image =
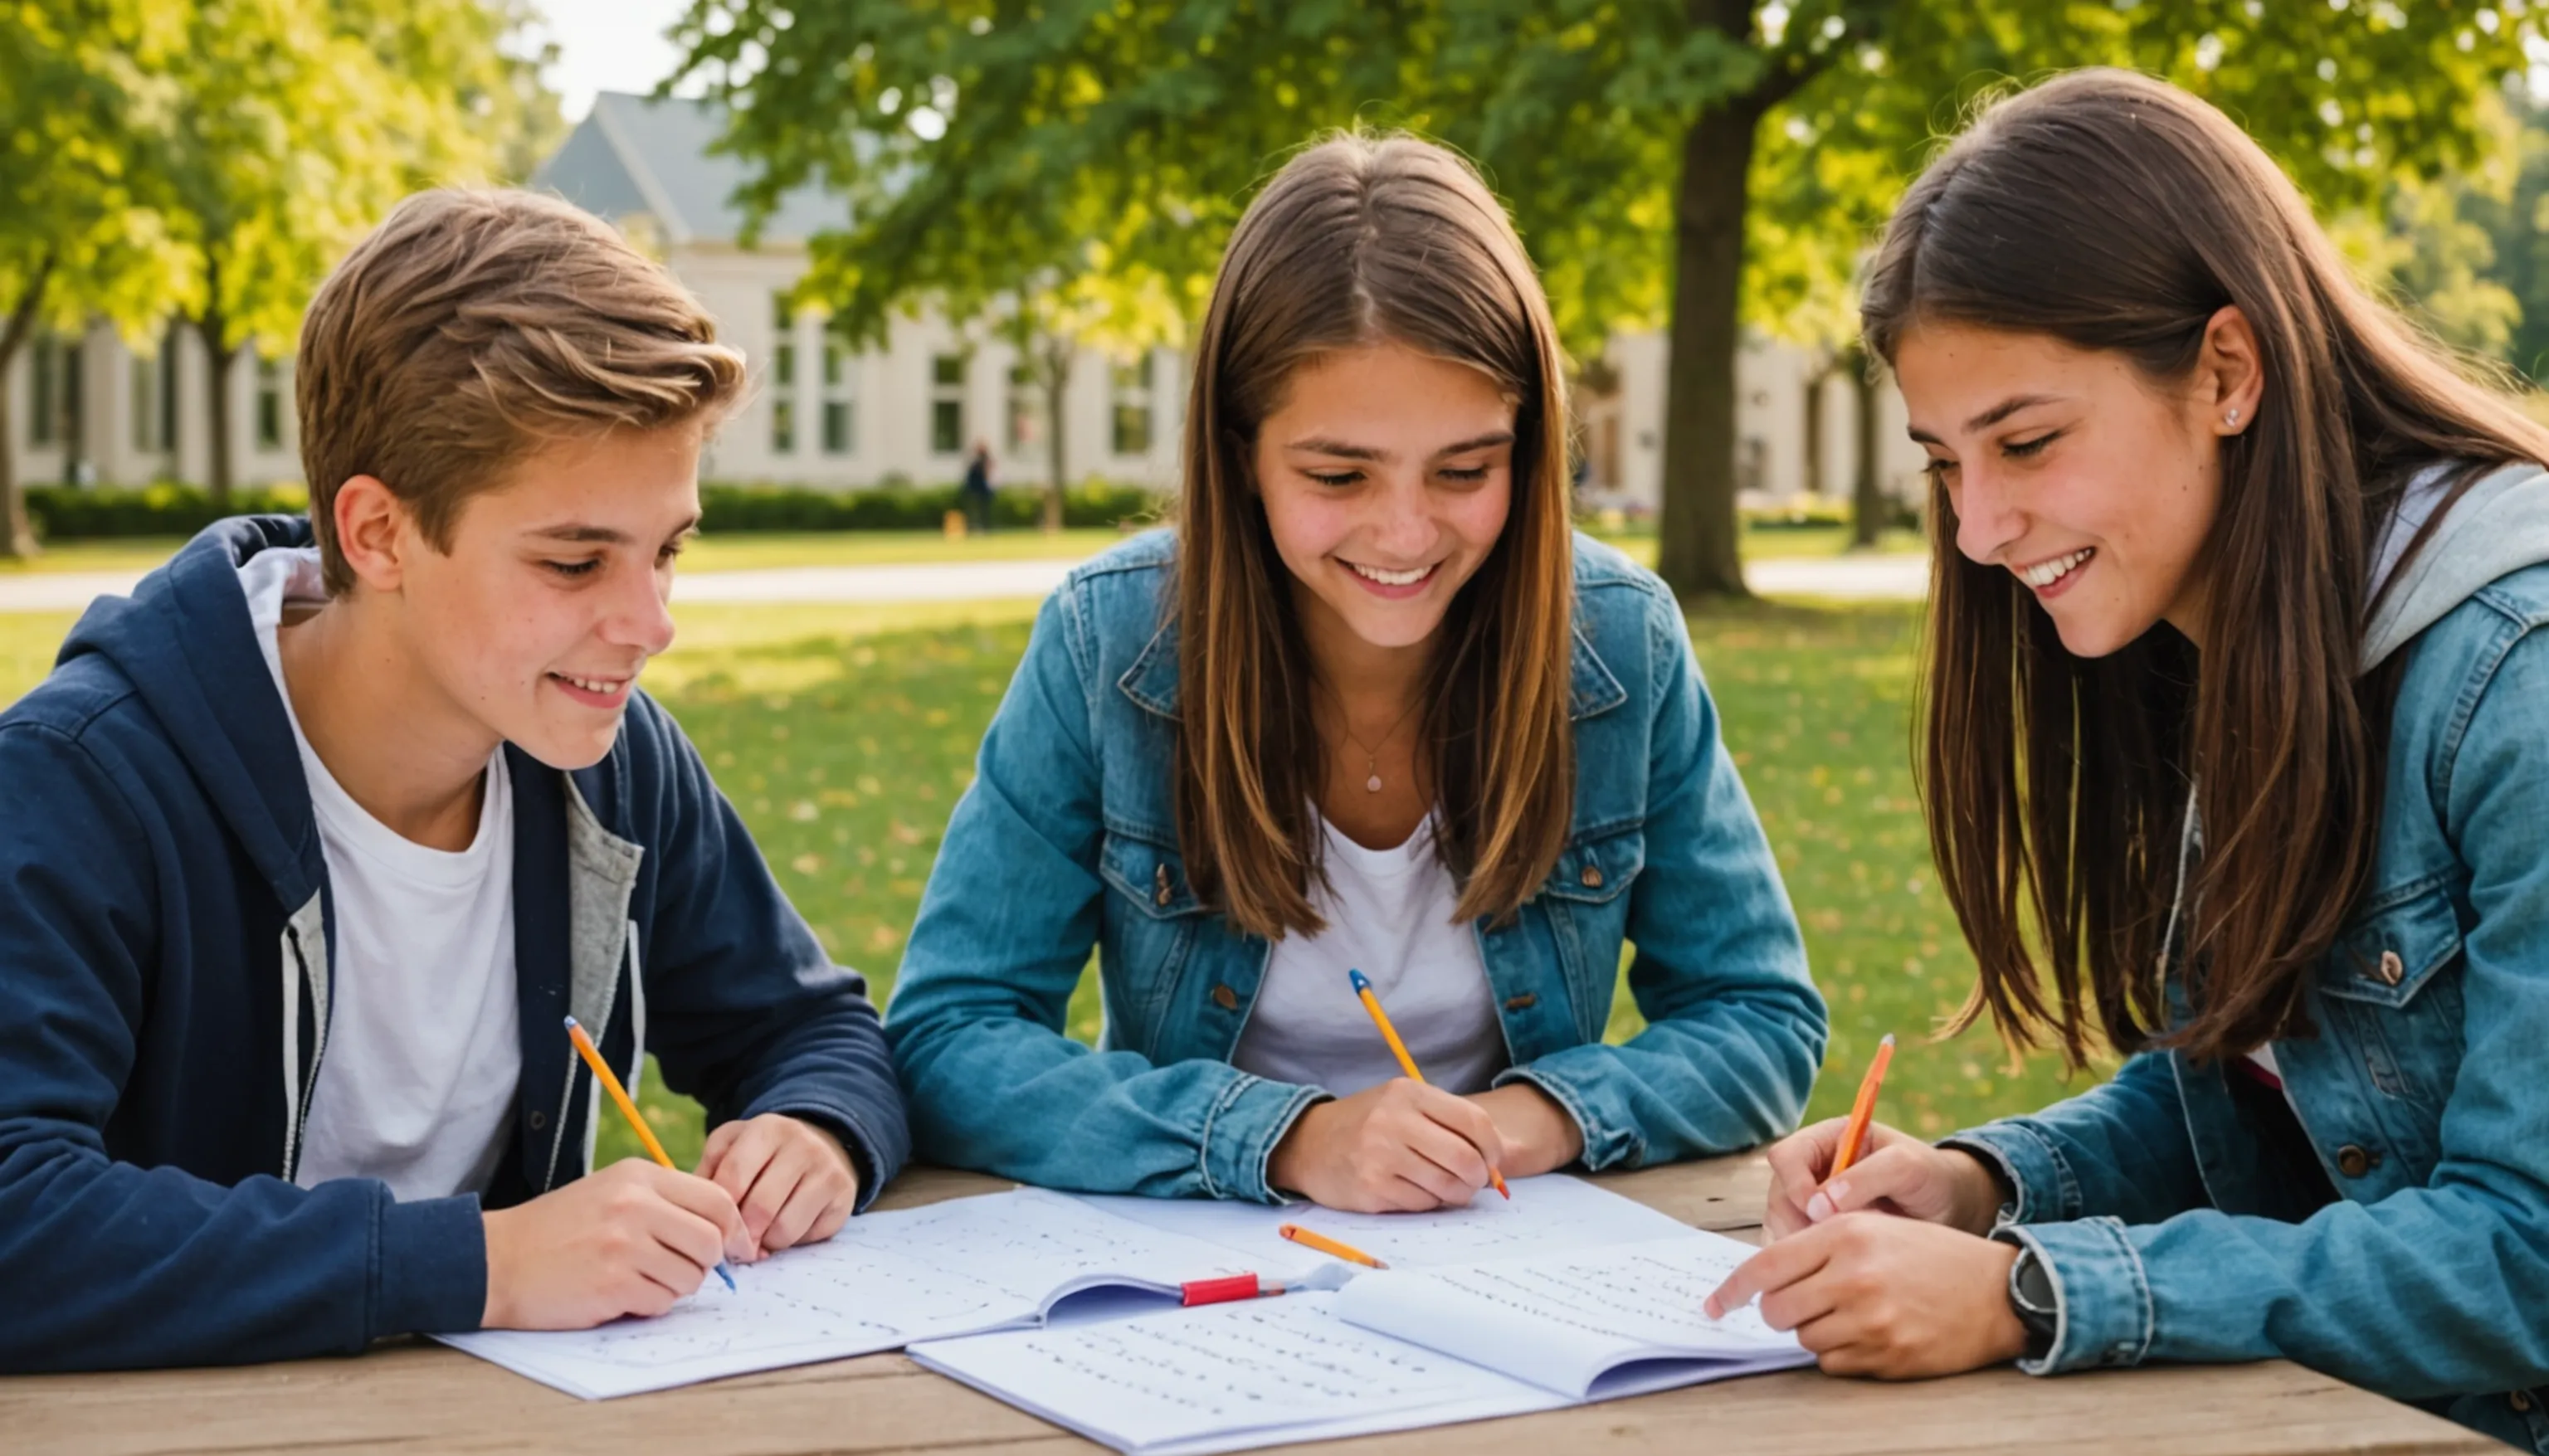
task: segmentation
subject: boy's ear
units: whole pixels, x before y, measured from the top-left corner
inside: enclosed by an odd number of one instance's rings
[[[375,592],[396,592],[402,584],[408,553],[423,545],[407,507],[378,478],[361,474],[347,479],[337,490],[331,506],[337,547],[354,579]]]

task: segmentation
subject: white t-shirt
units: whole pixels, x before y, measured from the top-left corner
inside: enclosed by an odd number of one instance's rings
[[[1242,1069],[1285,1084],[1317,1086],[1344,1097],[1403,1074],[1349,981],[1349,969],[1362,969],[1428,1082],[1460,1095],[1484,1090],[1509,1061],[1494,998],[1470,923],[1456,918],[1458,887],[1435,849],[1432,818],[1396,849],[1371,850],[1355,843],[1322,819],[1328,885],[1311,899],[1327,928],[1315,936],[1290,935],[1275,944],[1257,999],[1231,1060]]]
[[[520,1067],[513,903],[513,803],[501,749],[489,762],[477,833],[467,850],[447,853],[406,840],[376,819],[343,790],[304,735],[285,689],[277,635],[287,602],[325,597],[316,550],[266,550],[239,569],[252,622],[293,729],[320,831],[333,901],[333,976],[325,1049],[305,1126],[296,1181],[305,1188],[341,1177],[376,1177],[403,1201],[484,1191],[504,1153]]]

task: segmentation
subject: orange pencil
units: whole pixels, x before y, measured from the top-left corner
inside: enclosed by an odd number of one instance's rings
[[[1278,1232],[1280,1236],[1327,1254],[1378,1270],[1388,1268],[1384,1262],[1359,1249],[1297,1225],[1287,1223],[1279,1226]]]
[[[1838,1176],[1855,1161],[1869,1126],[1882,1081],[1894,1049],[1895,1038],[1889,1033],[1882,1040],[1870,1067],[1863,1079],[1827,1180]]]
[[[1420,1083],[1426,1082],[1379,1003],[1367,977],[1358,969],[1349,969],[1350,981],[1368,1013],[1375,1024],[1408,1079]],[[1490,1166],[1490,1181],[1500,1195],[1509,1200],[1512,1196],[1499,1171]]]
[[[648,1127],[622,1085],[587,1034],[573,1016],[564,1018],[564,1026],[573,1044],[599,1083],[610,1095],[630,1124],[651,1158],[661,1166],[670,1169],[677,1167]],[[736,1287],[725,1261],[720,1260],[714,1269],[730,1291]]]

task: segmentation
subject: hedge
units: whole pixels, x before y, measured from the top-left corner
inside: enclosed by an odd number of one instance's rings
[[[833,492],[796,486],[713,483],[702,487],[703,530],[714,533],[864,530],[936,530],[959,503],[957,486],[896,486]],[[28,506],[40,537],[54,540],[115,537],[189,536],[226,514],[298,513],[307,508],[307,495],[299,484],[234,490],[228,510],[215,509],[207,491],[195,486],[161,484],[140,489],[38,487],[27,490]],[[1139,485],[1090,481],[1065,491],[1065,525],[1103,528],[1158,518],[1164,513],[1164,499]],[[1044,490],[1021,485],[998,491],[993,498],[994,526],[1029,528],[1041,523]]]

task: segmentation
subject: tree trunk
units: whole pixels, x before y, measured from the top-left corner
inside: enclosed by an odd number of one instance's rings
[[[240,346],[226,342],[227,325],[220,313],[208,309],[207,314],[193,320],[206,349],[209,413],[207,485],[214,508],[223,515],[229,513],[233,482],[231,388],[229,383]]]
[[[0,558],[30,558],[40,551],[16,470],[14,421],[10,405],[15,393],[0,386]],[[40,261],[34,276],[10,312],[5,328],[0,330],[0,384],[5,384],[12,365],[32,333],[55,259],[49,251]]]
[[[1047,412],[1048,489],[1044,504],[1042,527],[1047,534],[1060,532],[1064,525],[1066,454],[1065,408],[1068,385],[1073,369],[1073,347],[1070,341],[1048,340],[1043,343],[1042,377]]]
[[[1835,365],[1819,353],[1815,367],[1807,374],[1803,394],[1803,448],[1801,453],[1804,491],[1819,498],[1824,492],[1826,475],[1825,424],[1825,385]]]
[[[1879,399],[1873,363],[1863,348],[1853,348],[1845,354],[1843,368],[1852,385],[1855,408],[1856,456],[1852,489],[1851,549],[1873,549],[1878,545],[1888,510],[1882,492],[1879,462]]]
[[[1732,97],[1702,114],[1685,136],[1677,201],[1672,312],[1663,415],[1663,475],[1659,518],[1659,573],[1677,596],[1747,596],[1741,567],[1736,503],[1737,383],[1744,232],[1750,161],[1760,107],[1749,97]]]

